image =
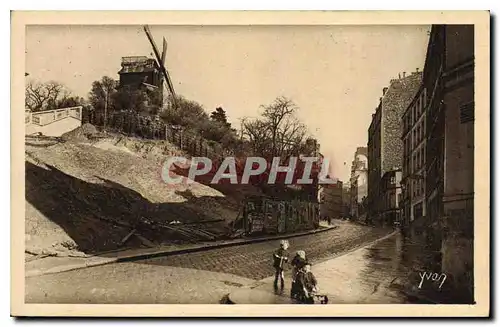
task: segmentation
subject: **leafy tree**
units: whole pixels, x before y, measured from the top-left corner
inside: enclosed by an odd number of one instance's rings
[[[89,101],[92,106],[96,112],[112,111],[115,108],[113,99],[117,91],[116,89],[118,85],[117,81],[107,76],[105,76],[100,79],[102,80],[94,81],[92,84],[91,90],[89,94]]]
[[[149,98],[147,94],[144,90],[128,88],[129,87],[122,87],[112,94],[112,98],[113,110],[129,111],[133,111],[139,113],[144,113],[149,111]]]
[[[160,115],[163,119],[166,122],[173,125],[179,125],[189,129],[200,131],[205,129],[209,121],[209,117],[208,115],[200,104],[194,101],[188,100],[183,97],[178,96],[176,100],[177,100],[177,107],[174,107],[169,101],[169,105],[164,109]]]
[[[232,126],[230,125],[232,124],[228,123],[226,112],[222,107],[217,107],[216,110],[211,113],[210,117],[212,121],[218,122],[224,125],[229,128]]]
[[[58,106],[59,108],[63,108],[72,107],[81,106],[85,104],[85,99],[81,97],[75,96],[70,96],[68,97],[63,99],[59,102]]]

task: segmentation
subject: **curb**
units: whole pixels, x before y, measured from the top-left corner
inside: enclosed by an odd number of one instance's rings
[[[303,236],[317,234],[336,229],[340,226],[336,225],[320,229],[292,234],[258,238],[254,239],[235,241],[231,242],[198,246],[183,249],[171,250],[159,250],[158,252],[134,254],[126,256],[110,258],[100,258],[102,259],[95,262],[86,262],[79,264],[73,264],[64,266],[54,267],[45,271],[35,270],[25,272],[25,277],[30,277],[53,274],[85,268],[99,266],[113,263],[134,261],[148,259],[158,257],[174,255],[198,252],[234,246],[244,245],[248,244],[261,243],[274,240],[278,240],[286,238],[293,238]]]

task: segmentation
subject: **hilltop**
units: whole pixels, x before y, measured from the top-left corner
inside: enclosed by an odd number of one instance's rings
[[[245,194],[257,192],[249,186],[232,186],[231,190],[218,189],[196,182],[174,186],[165,184],[161,177],[162,166],[165,159],[171,156],[188,156],[167,141],[146,140],[109,134],[96,137],[88,137],[96,131],[92,125],[86,124],[60,138],[27,138],[25,153],[26,175],[26,251],[32,255],[76,255],[93,254],[125,247],[151,246],[230,237],[232,231],[229,225],[237,218],[242,200]]]

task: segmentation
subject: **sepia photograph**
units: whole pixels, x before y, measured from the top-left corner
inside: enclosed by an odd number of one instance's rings
[[[186,315],[219,316],[376,316],[489,316],[490,281],[489,12],[297,12],[293,13],[197,12],[92,13],[88,12],[13,12],[12,17],[12,124],[12,315],[182,316]],[[21,122],[20,102],[24,100],[24,127]]]

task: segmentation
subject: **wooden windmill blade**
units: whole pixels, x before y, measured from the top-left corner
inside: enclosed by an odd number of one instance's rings
[[[166,58],[167,44],[166,39],[163,36],[163,46],[161,58],[161,63],[164,67],[165,65]],[[162,90],[163,90],[165,78],[161,78],[161,86]],[[170,90],[169,91],[170,93]]]
[[[166,69],[164,63],[165,58],[166,54],[166,41],[164,42],[163,47],[164,52],[163,50],[161,57],[155,42],[149,29],[149,25],[145,25],[144,30],[151,44],[160,69],[164,76],[165,80],[166,80],[169,91],[172,96],[174,104],[174,106],[177,106],[176,97],[175,91],[171,80],[167,70]]]
[[[167,42],[165,38],[163,36],[163,47],[161,59],[161,63],[164,67],[165,63],[167,48]]]

